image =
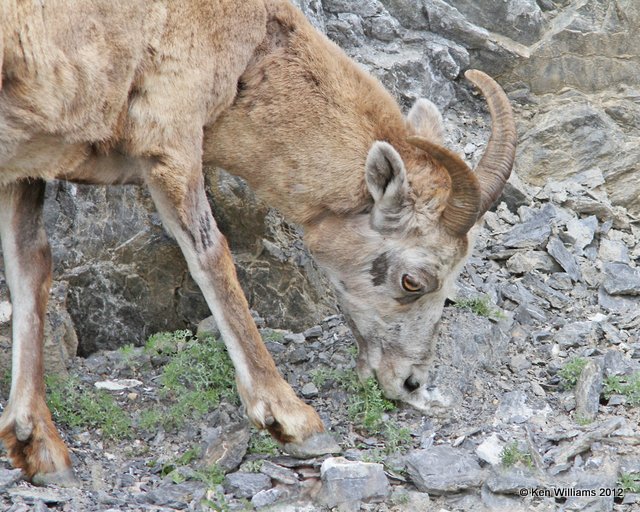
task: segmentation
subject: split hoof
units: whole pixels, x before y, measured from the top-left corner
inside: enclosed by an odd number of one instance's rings
[[[343,452],[341,448],[332,436],[325,432],[320,432],[309,437],[300,443],[284,443],[283,450],[293,457],[304,459],[317,457],[329,454],[335,454]]]

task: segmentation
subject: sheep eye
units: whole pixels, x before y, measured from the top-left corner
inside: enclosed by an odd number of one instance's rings
[[[412,293],[416,292],[421,291],[422,287],[420,283],[412,276],[408,274],[403,274],[402,279],[402,286],[405,291]]]

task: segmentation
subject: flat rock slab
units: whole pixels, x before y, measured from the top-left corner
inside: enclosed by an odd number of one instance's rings
[[[390,486],[381,464],[350,461],[341,457],[333,457],[324,461],[321,467],[321,477],[323,484],[323,488],[321,492],[321,499],[325,505],[331,508],[338,506],[350,510],[359,510],[361,502],[384,502],[390,493]]]
[[[605,278],[603,282],[604,289],[611,295],[629,295],[636,296],[640,295],[640,270],[632,267],[624,263],[610,263],[605,266]]]
[[[475,456],[462,450],[453,448],[449,446],[437,446],[422,450],[417,450],[408,455],[406,459],[407,472],[419,491],[437,495],[461,491],[466,489],[480,487],[484,481],[485,475]]]
[[[224,488],[226,492],[234,494],[237,498],[252,498],[261,491],[267,490],[272,487],[270,477],[262,473],[240,472],[227,474],[223,483]]]

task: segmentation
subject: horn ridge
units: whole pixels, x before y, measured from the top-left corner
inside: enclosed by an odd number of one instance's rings
[[[513,112],[508,98],[498,83],[482,71],[476,70],[466,70],[465,77],[480,89],[487,102],[492,122],[492,132],[484,153],[476,167],[475,172],[480,184],[481,198],[480,215],[484,214],[499,197],[511,173],[515,157],[517,135]]]
[[[446,148],[417,136],[411,136],[406,139],[411,144],[426,152],[445,168],[451,179],[451,191],[447,200],[447,204],[441,215],[441,221],[446,230],[455,236],[464,236],[471,228],[479,217],[481,202],[481,193],[479,181],[470,168],[460,157]]]

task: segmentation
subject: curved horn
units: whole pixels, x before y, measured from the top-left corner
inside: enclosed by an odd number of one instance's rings
[[[467,70],[464,76],[480,89],[488,104],[492,122],[492,132],[485,151],[475,170],[476,175],[480,184],[481,200],[479,216],[483,215],[499,197],[510,174],[515,158],[517,135],[513,113],[508,98],[498,83],[486,74],[478,70]]]
[[[418,136],[411,136],[406,140],[411,144],[423,150],[438,161],[447,171],[451,180],[451,192],[448,197],[447,204],[441,216],[441,221],[446,229],[455,236],[462,236],[466,234],[478,219],[481,205],[481,191],[479,181],[473,172],[461,158],[447,149]]]

